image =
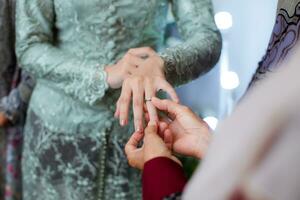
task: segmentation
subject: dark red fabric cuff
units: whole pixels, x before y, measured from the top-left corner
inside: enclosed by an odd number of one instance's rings
[[[187,180],[184,175],[184,172],[181,166],[172,160],[168,158],[164,157],[157,157],[145,163],[144,167],[143,176],[143,200],[160,200],[169,195],[173,193],[182,192]]]

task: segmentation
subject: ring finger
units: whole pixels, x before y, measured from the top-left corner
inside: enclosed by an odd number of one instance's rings
[[[145,82],[145,100],[148,113],[149,113],[149,117],[150,121],[158,121],[158,117],[156,108],[154,106],[151,101],[152,99],[156,94],[155,89],[154,89],[152,84],[150,80],[148,78]]]

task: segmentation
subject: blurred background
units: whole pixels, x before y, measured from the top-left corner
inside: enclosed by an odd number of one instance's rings
[[[217,126],[218,122],[230,114],[233,108],[244,93],[258,64],[266,50],[273,26],[275,22],[275,17],[277,1],[271,0],[253,0],[249,1],[241,0],[213,0],[215,11],[215,20],[217,25],[221,31],[223,39],[223,46],[221,58],[215,68],[205,75],[190,83],[177,88],[178,93],[183,104],[187,105],[197,112],[200,116],[204,118],[213,129]],[[174,45],[180,41],[180,38],[176,37],[176,31],[169,31],[173,32],[166,42],[170,46]],[[170,25],[169,29],[177,29],[172,24],[173,18],[170,12],[169,19]]]

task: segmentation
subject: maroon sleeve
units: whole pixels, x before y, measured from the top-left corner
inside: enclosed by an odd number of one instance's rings
[[[161,200],[165,197],[173,193],[182,192],[187,180],[184,175],[182,167],[171,159],[164,157],[159,157],[151,160],[145,163],[144,167],[143,176],[143,200]]]

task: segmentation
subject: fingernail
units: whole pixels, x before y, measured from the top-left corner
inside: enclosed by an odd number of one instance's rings
[[[136,132],[137,132],[141,133],[142,131],[142,129],[141,125],[137,125],[136,128]]]
[[[126,120],[122,119],[120,124],[121,126],[125,126],[125,121]]]

